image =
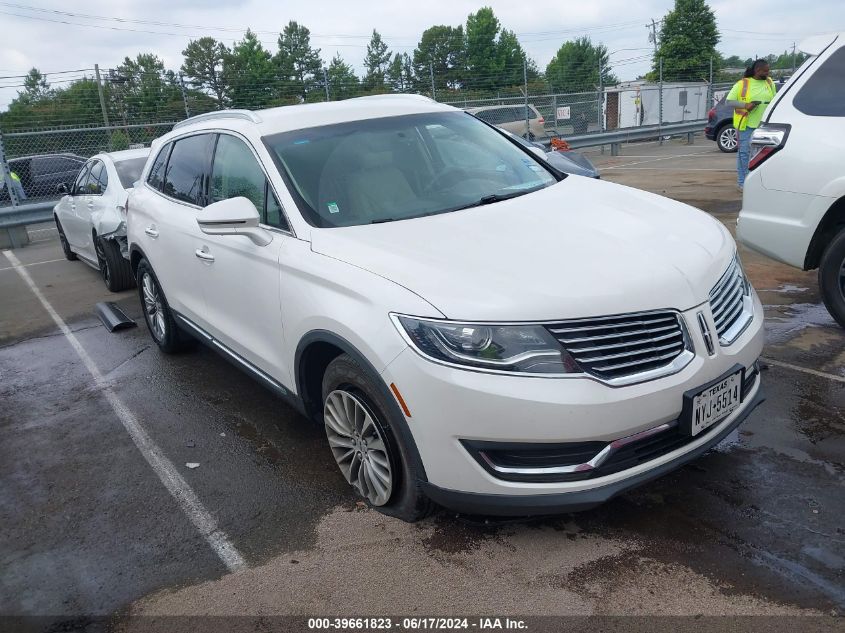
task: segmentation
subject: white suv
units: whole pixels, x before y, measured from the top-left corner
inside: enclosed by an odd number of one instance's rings
[[[729,231],[707,214],[659,196],[587,178],[562,174],[496,129],[463,112],[422,97],[396,95],[272,109],[213,113],[186,121],[156,142],[139,186],[130,194],[128,223],[131,256],[149,329],[162,351],[177,351],[187,335],[205,342],[293,402],[307,416],[324,425],[331,450],[345,479],[374,507],[409,521],[421,517],[434,502],[465,512],[522,515],[587,508],[691,460],[721,440],[761,401],[757,361],[763,345],[761,305],[743,272]]]
[[[837,35],[813,37],[802,44],[802,49],[811,55],[771,104],[751,140],[750,173],[745,182],[742,207],[737,226],[738,237],[745,244],[780,261],[805,270],[819,269],[818,277],[822,297],[832,316],[845,328],[845,33]]]

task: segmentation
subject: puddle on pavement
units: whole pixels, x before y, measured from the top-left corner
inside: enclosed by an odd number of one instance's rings
[[[766,332],[766,341],[770,344],[782,344],[789,343],[806,350],[815,345],[823,345],[837,341],[841,341],[841,334],[838,326],[822,303],[791,303],[782,305],[770,304],[764,305],[766,316],[765,324]],[[832,331],[817,329],[831,327]],[[797,340],[799,336],[803,340]]]

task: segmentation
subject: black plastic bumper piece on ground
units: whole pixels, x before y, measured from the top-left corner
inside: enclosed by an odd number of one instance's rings
[[[137,325],[135,321],[127,316],[114,302],[101,302],[96,304],[95,312],[102,322],[105,327],[111,332],[118,330],[134,327]]]
[[[448,509],[466,514],[502,516],[525,516],[558,514],[583,511],[595,507],[628,490],[660,477],[697,458],[720,442],[741,424],[755,408],[765,400],[761,387],[748,405],[732,423],[702,445],[669,462],[635,476],[604,486],[576,492],[536,495],[505,495],[470,493],[444,489],[427,482],[423,484],[425,493],[431,500]]]

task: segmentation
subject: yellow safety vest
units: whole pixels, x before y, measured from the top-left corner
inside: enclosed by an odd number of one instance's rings
[[[11,179],[15,181],[20,182],[20,179],[18,175],[13,171],[10,172]]]
[[[735,108],[733,115],[733,124],[736,129],[741,131],[747,129],[747,122],[749,111],[744,108]],[[739,97],[739,101],[746,102],[750,83],[749,78],[742,78],[742,85]],[[773,98],[775,92],[773,83],[771,78],[767,76],[766,81]],[[763,104],[760,104],[756,107],[759,107]]]

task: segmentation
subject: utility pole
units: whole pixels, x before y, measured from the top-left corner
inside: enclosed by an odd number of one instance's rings
[[[186,117],[186,118],[190,118],[190,112],[188,104],[187,93],[183,75],[180,72],[179,78],[181,91]]]
[[[796,46],[795,42],[793,42],[792,49],[792,74],[794,74],[796,69]]]
[[[523,60],[524,81],[525,103],[525,139],[530,140],[529,112],[528,93],[527,68],[527,60],[525,57]]]
[[[104,122],[108,139],[109,152],[112,148],[112,143],[109,120],[104,95],[104,91],[99,68],[98,64],[95,64],[95,73],[98,89],[99,98]]]
[[[436,95],[434,77],[433,68],[433,64],[431,61],[429,65],[430,71],[431,88],[432,98],[434,100],[436,100]]]
[[[646,28],[651,29],[648,40],[654,44],[654,53],[656,57],[658,50],[658,41],[656,31],[657,22],[653,18],[650,24],[645,25]]]
[[[598,112],[597,116],[598,120],[599,131],[604,131],[603,106],[604,95],[603,94],[602,61],[599,55],[598,78],[598,86],[599,86],[597,102]]]
[[[322,70],[324,79],[325,92],[326,102],[330,101],[329,82],[327,72],[327,68],[324,66]]]

